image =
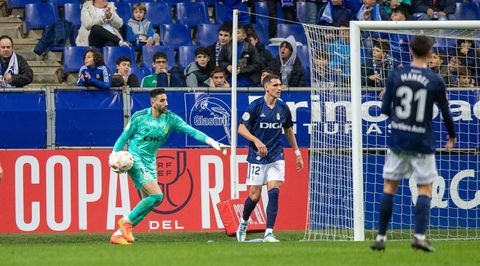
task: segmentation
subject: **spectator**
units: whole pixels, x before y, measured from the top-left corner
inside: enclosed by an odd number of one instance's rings
[[[320,12],[319,11],[329,2],[326,0],[304,0],[306,4],[307,15],[305,23],[310,24],[316,24],[317,21],[317,17]]]
[[[322,52],[318,54],[318,55],[314,60],[314,64],[316,72],[314,74],[314,79],[316,82],[316,86],[319,87],[324,87],[331,88],[335,86],[335,82],[337,81],[337,73],[328,67],[330,63],[329,56],[326,52]]]
[[[94,49],[90,49],[85,52],[84,57],[84,61],[85,65],[80,68],[79,73],[79,78],[77,82],[77,86],[94,87],[100,89],[109,89],[111,86],[111,80],[110,80],[107,68],[104,64],[103,56],[98,50]]]
[[[210,83],[209,87],[212,88],[230,88],[230,86],[227,80],[227,78],[226,73],[224,69],[220,67],[215,67],[213,71],[211,73],[210,79]]]
[[[402,7],[406,8],[410,14],[411,6],[411,0],[385,0],[383,3],[385,9],[387,13],[388,14],[392,14],[392,13],[395,8]]]
[[[269,38],[274,38],[276,37],[277,25],[277,5],[280,4],[281,6],[282,11],[284,19],[290,21],[295,21],[295,0],[267,0],[267,2],[269,21],[268,27],[269,33]],[[286,22],[281,22],[284,23]]]
[[[474,76],[478,76],[477,68],[478,64],[477,59],[477,52],[475,48],[475,44],[474,41],[470,40],[463,39],[459,39],[458,41],[457,39],[457,49],[456,53],[460,59],[465,62],[465,66],[469,68],[470,73],[474,74]]]
[[[388,40],[381,39],[374,41],[373,45],[372,54],[372,58],[368,58],[365,63],[366,71],[366,78],[363,79],[365,85],[372,87],[384,87],[384,82],[388,76],[389,71],[394,68],[394,64],[393,59],[388,56],[390,49],[390,44]]]
[[[220,53],[223,47],[231,42],[232,38],[232,30],[231,25],[227,24],[224,24],[219,28],[218,33],[218,39],[216,42],[206,48],[209,50],[210,60],[210,64],[211,68],[218,67],[219,65],[219,61]]]
[[[186,85],[189,87],[209,87],[210,83],[210,76],[211,70],[209,66],[209,52],[207,48],[203,47],[200,47],[195,50],[195,62],[190,63],[184,70],[184,74],[186,78]]]
[[[116,66],[116,73],[112,75],[111,79],[112,81],[112,87],[121,87],[125,86],[132,87],[140,87],[139,79],[138,78],[135,74],[131,73],[131,59],[125,56],[122,56],[117,59]]]
[[[458,75],[457,82],[458,87],[474,87],[475,85],[475,80],[470,74],[470,70],[465,66],[461,66],[458,68],[457,75]]]
[[[385,21],[389,20],[389,17],[383,6],[378,3],[376,3],[376,0],[363,0],[363,4],[357,14],[357,20],[364,21]]]
[[[431,70],[437,73],[443,77],[446,84],[449,85],[449,70],[447,64],[446,66],[447,60],[447,56],[443,53],[438,51],[434,51],[429,61],[429,65],[428,65]]]
[[[334,36],[332,42],[326,45],[327,51],[330,55],[328,68],[335,72],[337,77],[340,84],[346,84],[350,78],[350,48],[349,29],[342,24],[343,28],[339,30],[339,36]]]
[[[339,27],[342,25],[348,24],[352,17],[352,11],[343,5],[343,0],[333,0],[327,4],[320,10],[320,14],[317,24],[321,25]]]
[[[223,4],[225,9],[225,14],[227,15],[224,19],[224,21],[230,24],[233,24],[233,11],[234,9],[238,9],[240,11],[238,15],[238,23],[239,25],[243,25],[245,26],[250,25],[250,17],[248,7],[246,1],[242,0],[223,0]]]
[[[254,28],[250,27],[249,29],[248,27],[247,33],[248,39],[250,42],[257,50],[261,64],[262,64],[262,68],[267,66],[273,59],[273,57],[271,53],[259,39],[259,38]]]
[[[276,73],[280,73],[282,83],[289,87],[299,87],[306,86],[306,82],[305,71],[300,60],[297,56],[297,50],[296,41],[293,36],[288,36],[285,40],[281,42],[279,49],[279,56],[274,59],[269,65]]]
[[[244,26],[239,26],[237,33],[238,45],[237,60],[238,58],[237,79],[237,87],[247,87],[255,85],[259,82],[260,75],[261,63],[259,58],[258,53],[255,47],[247,41],[247,28]],[[230,73],[232,73],[232,46],[231,42],[222,48],[219,59],[220,66],[226,69]]]
[[[150,46],[155,45],[160,45],[160,38],[159,34],[154,32],[153,26],[151,22],[146,19],[146,5],[143,3],[137,3],[133,5],[132,12],[133,18],[128,19],[127,30],[127,41],[134,45],[138,47],[144,45]]]
[[[455,19],[454,14],[456,10],[456,0],[415,0],[414,3],[413,10],[414,16],[418,17],[419,20],[451,20]]]
[[[466,66],[464,60],[461,59],[463,58],[456,56],[451,56],[448,65],[448,69],[449,73],[448,78],[448,83],[446,83],[450,86],[457,86],[458,82],[458,71],[460,67],[462,67]]]
[[[101,48],[105,46],[129,46],[129,43],[124,41],[119,31],[123,24],[123,22],[116,12],[116,9],[113,3],[106,0],[89,0],[84,2],[81,12],[81,24],[76,41],[76,46],[94,46],[98,48]]]
[[[391,53],[392,57],[399,66],[405,66],[410,64],[411,60],[409,49],[409,43],[410,37],[409,35],[394,33],[389,33],[382,35],[382,39],[390,39],[390,43]],[[409,14],[407,8],[404,6],[398,6],[392,10],[391,19],[393,21],[401,21],[410,20],[413,18]]]
[[[142,79],[141,86],[143,88],[173,87],[182,87],[186,85],[181,81],[182,79],[181,75],[174,69],[172,69],[172,73],[168,71],[168,60],[166,54],[163,52],[156,52],[153,57],[152,65],[155,69],[155,73],[151,75],[147,76]]]
[[[23,87],[29,84],[33,81],[33,72],[25,59],[20,55],[16,54],[13,50],[13,42],[12,38],[6,35],[2,35],[0,38],[0,87]]]

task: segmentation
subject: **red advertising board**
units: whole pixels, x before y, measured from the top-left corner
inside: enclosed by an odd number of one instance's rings
[[[63,232],[105,232],[114,230],[116,220],[133,208],[140,198],[138,192],[134,187],[126,174],[119,175],[110,170],[108,163],[109,150],[14,150],[0,152],[0,160],[5,174],[0,183],[0,225],[0,233],[24,233],[29,232],[40,233]],[[217,207],[218,203],[231,198],[232,182],[230,178],[229,156],[224,156],[212,149],[164,149],[157,153],[157,167],[158,181],[164,193],[164,201],[135,228],[136,232],[163,231],[215,231],[224,229]],[[305,226],[308,192],[308,160],[306,149],[301,149],[306,167],[301,173],[296,172],[294,155],[292,149],[286,149],[286,180],[280,192],[280,205],[275,230],[303,230]],[[239,149],[237,153],[239,161],[239,183],[236,187],[242,200],[247,196],[245,181],[247,166],[246,159],[247,149]],[[265,190],[261,196],[264,201],[269,199]]]

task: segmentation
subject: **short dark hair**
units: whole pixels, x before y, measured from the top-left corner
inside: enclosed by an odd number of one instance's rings
[[[6,39],[10,40],[10,41],[13,47],[13,40],[10,36],[6,35],[2,35],[1,37],[0,35],[0,41],[4,39]]]
[[[469,77],[471,76],[470,73],[469,69],[465,66],[459,66],[457,69],[457,75],[460,76],[465,76]]]
[[[195,49],[195,57],[199,55],[205,55],[210,56],[209,51],[206,47],[199,47]]]
[[[282,47],[286,47],[287,48],[291,51],[293,51],[293,48],[290,42],[286,41],[282,41],[280,44],[279,49]]]
[[[462,43],[467,42],[471,43],[471,48],[475,48],[475,42],[473,40],[465,39],[458,39],[457,42],[457,47],[460,47]]]
[[[399,5],[401,6],[398,6],[392,9],[392,13],[400,13],[405,16],[406,20],[410,15],[408,9],[403,5]]]
[[[281,82],[281,78],[279,76],[275,75],[267,75],[263,80],[263,84],[261,84],[265,87],[267,83],[271,83],[271,81],[275,79],[279,79]]]
[[[238,30],[240,30],[244,32],[246,35],[248,31],[248,28],[244,25],[239,25],[238,28]]]
[[[385,39],[379,39],[381,38],[374,40],[373,45],[373,46],[378,48],[382,50],[382,52],[387,53],[390,49],[390,43],[389,41]]]
[[[210,76],[211,77],[215,76],[214,75],[214,74],[219,73],[223,73],[225,77],[226,75],[226,73],[224,68],[220,67],[216,67],[211,71]]]
[[[410,40],[410,48],[414,56],[424,58],[422,57],[426,57],[431,50],[434,43],[433,39],[424,35],[419,35],[414,37],[414,38]]]
[[[159,95],[164,94],[166,94],[166,90],[163,88],[156,88],[150,91],[150,99],[152,99]]]
[[[256,31],[253,27],[248,27],[247,33],[247,37],[251,38],[249,37],[251,37],[257,40],[259,39],[258,35]]]
[[[126,56],[120,56],[116,61],[116,65],[120,65],[123,62],[129,62],[130,64],[132,63],[130,58]]]
[[[225,23],[219,28],[218,32],[222,31],[224,32],[228,32],[231,36],[232,34],[232,28],[231,24],[227,23]]]
[[[162,58],[167,60],[168,61],[167,55],[163,52],[157,52],[153,55],[152,62],[153,60],[153,64],[156,60],[157,59]]]
[[[270,67],[266,67],[262,69],[261,73],[264,73],[265,72],[271,75],[276,75],[277,72],[272,68]]]
[[[133,5],[132,10],[132,15],[134,10],[135,11],[137,9],[143,11],[145,14],[147,11],[147,9],[145,4],[143,3],[137,3]]]
[[[84,61],[86,56],[89,52],[93,54],[94,62],[96,67],[103,65],[104,65],[104,60],[103,56],[100,52],[99,50],[92,48],[93,49],[89,49],[84,53],[83,60],[84,58]]]

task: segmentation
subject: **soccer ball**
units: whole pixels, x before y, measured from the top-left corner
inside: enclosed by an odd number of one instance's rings
[[[113,152],[109,157],[109,164],[111,168],[115,171],[115,170],[119,171],[124,172],[128,171],[133,165],[133,158],[131,154],[127,151],[122,151],[118,152]]]

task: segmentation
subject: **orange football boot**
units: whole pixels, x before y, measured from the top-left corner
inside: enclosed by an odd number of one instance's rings
[[[112,235],[110,239],[110,243],[113,244],[126,245],[130,245],[131,243],[126,240],[123,236],[124,235]]]
[[[132,233],[132,227],[131,223],[127,223],[123,221],[123,218],[120,218],[120,220],[118,220],[118,224],[122,232],[124,239],[131,243],[132,243],[136,240],[135,239]]]

